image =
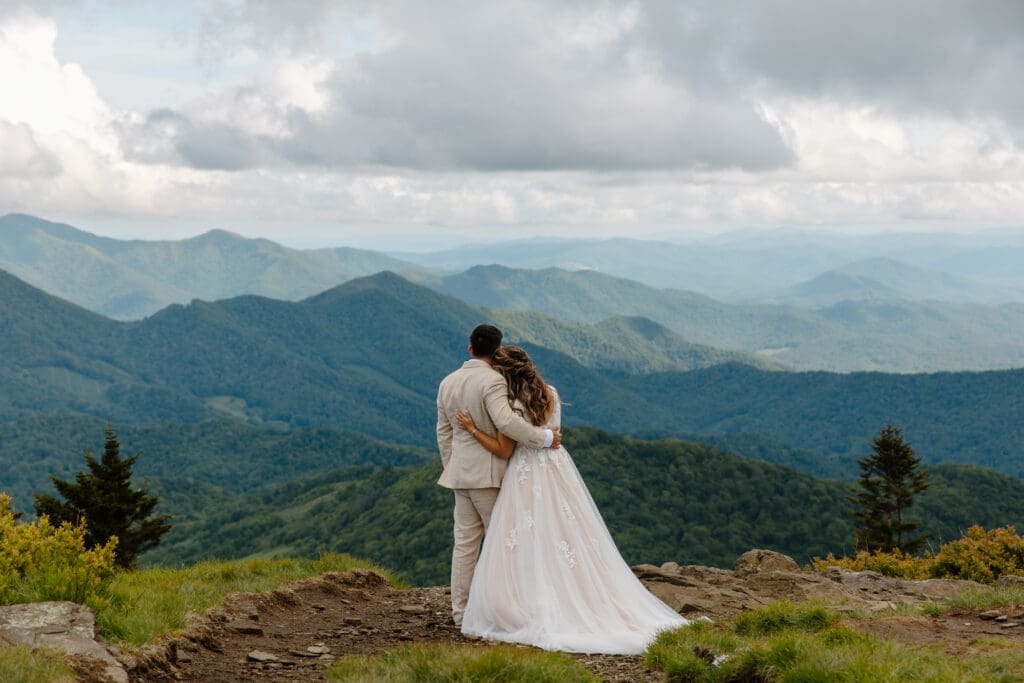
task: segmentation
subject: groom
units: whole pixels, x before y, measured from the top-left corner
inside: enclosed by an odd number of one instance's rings
[[[480,325],[471,332],[468,350],[472,357],[440,383],[437,400],[437,438],[444,470],[437,484],[455,491],[454,546],[451,574],[451,592],[453,619],[456,626],[461,626],[480,546],[508,463],[484,449],[468,431],[455,428],[454,413],[460,409],[470,411],[478,429],[494,437],[500,431],[519,443],[536,448],[557,447],[561,439],[560,431],[533,426],[511,409],[506,381],[491,365],[491,358],[501,344],[502,332],[491,325]]]

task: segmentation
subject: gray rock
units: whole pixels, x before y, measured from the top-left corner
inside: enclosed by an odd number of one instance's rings
[[[998,610],[989,610],[979,613],[978,617],[983,620],[992,620],[996,619],[1002,615]]]
[[[116,660],[108,650],[95,640],[95,617],[89,608],[69,602],[62,601],[0,606],[0,642],[12,645],[24,645],[34,650],[40,648],[50,648],[66,652],[72,659],[80,657],[98,660],[103,666],[103,676],[112,683],[128,683],[128,675],[121,663]]]
[[[965,590],[985,590],[983,585],[969,581],[941,579],[914,581],[887,578],[875,572],[854,572],[837,567],[829,567],[824,574],[812,571],[803,571],[787,556],[761,550],[755,550],[744,554],[737,562],[738,569],[734,571],[698,566],[681,566],[669,562],[659,567],[647,564],[634,567],[633,572],[651,592],[675,610],[690,617],[696,613],[717,617],[731,617],[745,610],[756,608],[780,600],[800,601],[811,600],[875,611],[884,611],[901,604],[916,606],[957,596]]]
[[[261,663],[268,663],[279,662],[279,657],[271,653],[258,650],[250,651],[247,656],[248,660]]]
[[[428,612],[427,608],[421,605],[405,605],[398,607],[399,611],[407,614],[418,615],[426,614]]]
[[[799,566],[791,557],[774,551],[759,549],[755,549],[746,552],[737,559],[735,566],[735,570],[738,575],[744,575],[767,572],[800,572]]]
[[[307,652],[315,655],[330,654],[330,648],[326,646],[320,645],[315,645],[306,648]]]
[[[996,583],[997,586],[1001,588],[1024,588],[1024,577],[1018,575],[1014,575],[1006,575],[1000,576]]]
[[[237,619],[224,624],[224,630],[234,633],[249,635],[256,635],[260,636],[264,635],[263,629],[257,624],[246,619]]]

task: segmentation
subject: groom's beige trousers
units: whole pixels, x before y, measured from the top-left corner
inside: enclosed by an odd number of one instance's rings
[[[454,545],[451,574],[451,592],[453,619],[456,625],[461,625],[463,614],[465,610],[483,537],[489,524],[492,510],[499,492],[499,488],[485,488],[481,489],[457,489],[453,491],[455,496],[454,519]]]

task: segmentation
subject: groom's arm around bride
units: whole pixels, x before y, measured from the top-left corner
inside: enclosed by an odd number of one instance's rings
[[[454,523],[454,543],[451,582],[453,617],[456,624],[460,624],[481,542],[507,466],[507,461],[492,454],[479,444],[471,432],[455,428],[455,413],[461,410],[470,412],[478,430],[496,438],[499,430],[519,443],[536,448],[557,447],[561,441],[559,432],[532,425],[511,409],[506,381],[490,364],[491,357],[500,346],[502,337],[500,330],[488,325],[480,325],[470,335],[469,353],[473,357],[441,381],[437,398],[437,436],[443,471],[437,484],[453,490],[455,498]]]

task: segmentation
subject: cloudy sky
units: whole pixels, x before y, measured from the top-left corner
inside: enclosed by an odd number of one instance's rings
[[[808,2],[778,0],[597,2],[324,0],[0,1],[0,212],[26,212],[117,236],[180,237],[218,226],[300,245],[362,243],[414,235],[473,235],[484,238],[554,234],[581,236],[693,234],[743,228],[794,226],[814,230],[962,230],[1024,223],[1024,4],[1020,0]]]

